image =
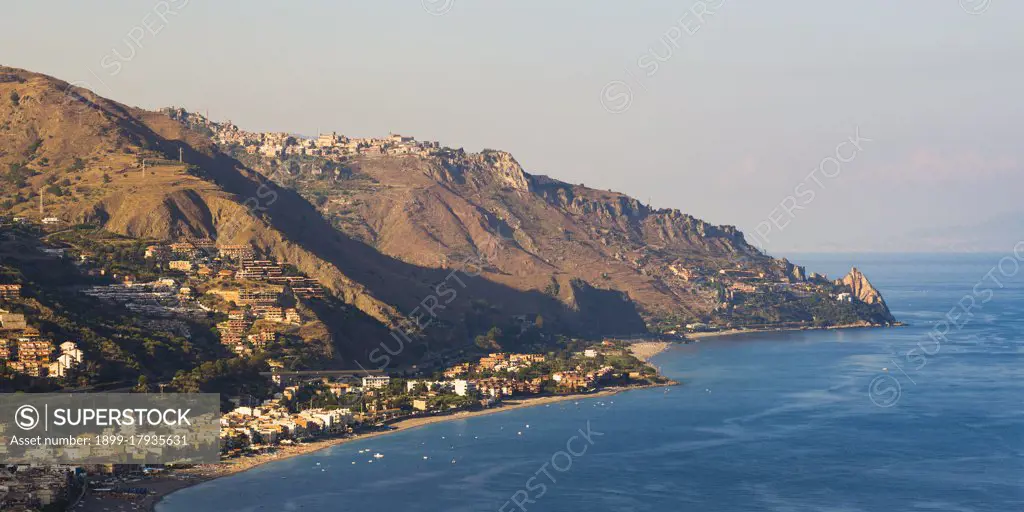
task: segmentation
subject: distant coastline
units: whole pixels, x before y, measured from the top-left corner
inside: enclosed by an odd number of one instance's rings
[[[812,327],[808,326],[798,327],[763,328],[751,329],[732,329],[717,331],[686,333],[686,337],[690,340],[697,340],[708,338],[747,334],[780,332],[803,331],[837,330],[842,329],[899,327],[906,326],[901,322],[896,322],[890,325],[881,325],[864,322],[856,322],[858,323],[843,324],[820,327]]]

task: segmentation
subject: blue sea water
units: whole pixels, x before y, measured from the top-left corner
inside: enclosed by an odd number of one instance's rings
[[[841,276],[853,262],[881,289],[895,315],[910,327],[750,334],[678,346],[654,359],[664,373],[685,383],[669,390],[651,389],[436,424],[397,434],[337,446],[324,451],[274,463],[174,493],[157,506],[158,512],[235,511],[514,511],[880,511],[1024,511],[1024,364],[1024,272],[1004,260],[1002,270],[989,271],[1012,252],[1004,254],[960,256],[886,255],[805,256],[794,259],[812,270]],[[936,344],[927,335],[949,315],[958,323]],[[970,310],[970,317],[949,313],[962,301]]]

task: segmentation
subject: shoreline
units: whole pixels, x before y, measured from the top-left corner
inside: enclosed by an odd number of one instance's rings
[[[906,326],[902,323],[898,322],[891,325],[881,325],[861,323],[843,324],[833,326],[821,327],[798,327],[776,328],[742,329],[732,329],[717,331],[686,333],[687,340],[697,340],[709,338],[748,334],[803,331],[815,331],[866,328],[876,328],[899,327]]]
[[[279,446],[274,451],[240,459],[233,459],[217,464],[200,465],[189,468],[172,470],[166,475],[157,476],[146,482],[146,486],[151,489],[151,494],[137,502],[132,502],[136,510],[155,512],[158,503],[173,492],[221,478],[241,473],[266,464],[313,453],[335,446],[404,431],[437,423],[470,418],[566,401],[612,396],[626,391],[678,385],[674,380],[659,384],[610,387],[590,393],[540,396],[505,401],[500,406],[474,411],[464,411],[443,415],[404,418],[388,425],[389,429],[362,433],[352,436],[328,438],[292,446]],[[733,329],[721,331],[697,333],[688,333],[685,341],[642,341],[630,344],[629,352],[650,366],[652,358],[666,351],[674,345],[709,338],[747,334],[793,331],[883,327],[878,325],[862,324],[846,324],[826,327],[799,327],[768,329]],[[113,503],[129,503],[86,494],[76,511],[97,512],[109,509]]]
[[[611,387],[590,393],[540,396],[506,401],[500,406],[474,411],[464,411],[443,415],[405,418],[388,425],[391,429],[363,433],[352,436],[324,439],[298,445],[280,447],[272,453],[261,454],[256,456],[172,471],[167,476],[157,476],[146,482],[145,486],[151,489],[151,494],[133,504],[140,510],[155,512],[156,506],[167,495],[180,490],[224,477],[244,472],[271,462],[279,461],[313,453],[330,447],[405,431],[437,423],[471,418],[520,409],[540,406],[567,401],[611,396],[627,391],[677,385],[673,380],[663,384]],[[103,499],[91,494],[76,511],[88,512],[108,510],[112,503],[129,503],[118,500]]]

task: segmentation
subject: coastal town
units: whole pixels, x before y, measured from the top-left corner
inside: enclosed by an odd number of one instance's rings
[[[546,354],[492,353],[473,363],[460,363],[427,378],[396,378],[386,375],[352,375],[340,378],[299,376],[289,377],[275,372],[270,377],[284,387],[272,397],[257,404],[240,406],[225,414],[222,420],[222,449],[228,457],[265,450],[272,446],[312,439],[325,435],[352,434],[356,429],[384,425],[404,418],[448,414],[457,411],[500,407],[503,401],[541,396],[584,394],[615,386],[637,386],[669,383],[652,368],[633,356],[624,342],[606,341],[578,352],[554,352]]]
[[[226,356],[242,359],[261,357],[266,362],[265,383],[271,393],[262,397],[247,395],[230,396],[220,424],[221,456],[235,470],[314,447],[388,432],[398,426],[500,410],[550,398],[587,396],[606,391],[672,383],[632,352],[630,342],[608,339],[596,342],[576,341],[540,352],[491,352],[439,367],[397,372],[345,370],[291,370],[277,348],[309,320],[309,301],[324,300],[329,294],[319,283],[245,245],[219,245],[213,240],[192,238],[140,246],[137,256],[110,259],[106,249],[77,238],[58,223],[36,225],[24,219],[7,219],[5,224],[47,241],[36,248],[41,260],[66,263],[94,284],[74,288],[81,297],[124,309],[144,328],[170,330],[187,339],[198,321],[212,325]],[[208,466],[174,467],[130,465],[35,466],[11,465],[0,467],[0,507],[4,510],[57,510],[86,497],[136,502],[152,496],[153,475],[217,475],[226,470]],[[83,386],[86,370],[99,359],[81,341],[44,327],[33,313],[39,291],[23,283],[0,283],[0,373],[55,390]],[[173,382],[144,384],[121,389],[136,392],[154,392]]]
[[[40,467],[20,465],[0,466],[0,506],[4,510],[50,510],[46,507],[64,507],[89,495],[103,503],[116,502],[136,503],[151,497],[150,482],[166,483],[167,479],[209,478],[244,469],[291,454],[307,453],[303,446],[314,448],[383,433],[406,421],[444,419],[458,414],[503,410],[507,403],[522,405],[545,397],[583,398],[601,391],[674,384],[658,375],[655,369],[634,356],[626,342],[607,340],[582,351],[544,354],[492,353],[476,361],[458,364],[425,378],[394,378],[385,374],[358,376],[355,372],[340,378],[275,372],[268,376],[280,389],[270,398],[247,405],[239,405],[222,415],[220,435],[224,466],[58,465]]]

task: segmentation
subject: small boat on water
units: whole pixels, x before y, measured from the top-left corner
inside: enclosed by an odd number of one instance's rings
[[[375,458],[379,459],[384,457],[384,455],[380,453],[376,453],[372,456]]]
[[[451,464],[456,464],[456,460],[454,457],[451,461]]]

